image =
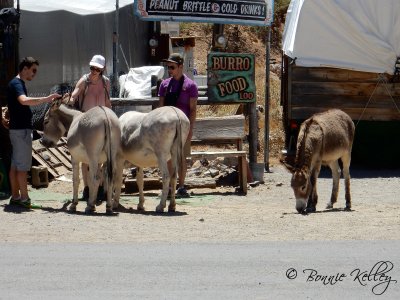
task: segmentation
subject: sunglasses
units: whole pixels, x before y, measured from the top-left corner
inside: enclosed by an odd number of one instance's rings
[[[92,71],[101,72],[102,70],[96,67],[92,66],[90,66],[90,70]]]

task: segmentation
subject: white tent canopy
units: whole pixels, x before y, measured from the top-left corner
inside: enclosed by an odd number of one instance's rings
[[[96,14],[101,13],[107,13],[115,10],[116,6],[116,1],[108,0],[39,0],[20,0],[20,9],[23,10],[37,12],[46,12],[59,10],[63,10],[82,15]],[[119,0],[119,6],[122,7],[133,3],[135,0]]]
[[[284,54],[296,60],[296,65],[311,67],[334,67],[369,72],[394,74],[396,58],[400,56],[400,0],[323,0],[292,0],[287,13],[283,41],[283,48]]]

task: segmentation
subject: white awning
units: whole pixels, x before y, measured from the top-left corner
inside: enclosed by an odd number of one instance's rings
[[[296,60],[296,65],[311,67],[334,67],[368,72],[393,74],[397,57],[400,57],[400,0],[394,0],[308,0],[292,0],[287,13],[283,41],[283,50],[286,55]]]
[[[96,14],[103,13],[107,13],[116,10],[116,0],[20,0],[20,9],[23,10],[37,12],[46,12],[59,10],[63,10],[82,15]],[[134,0],[119,0],[119,7],[121,8],[127,5],[134,3]]]

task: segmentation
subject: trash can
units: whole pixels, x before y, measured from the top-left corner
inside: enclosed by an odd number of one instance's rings
[[[254,181],[258,181],[262,183],[264,182],[264,177],[263,179],[264,173],[265,164],[263,163],[250,163],[250,169],[252,173],[253,179]]]

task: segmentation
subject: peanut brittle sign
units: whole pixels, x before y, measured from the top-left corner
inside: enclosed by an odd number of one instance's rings
[[[207,72],[208,80],[208,102],[254,102],[256,99],[255,74],[254,59],[254,54],[233,53],[211,52],[208,56]]]
[[[137,15],[143,19],[151,21],[166,21],[189,22],[221,23],[226,24],[237,24],[263,26],[270,26],[273,20],[273,0],[245,0],[241,1],[225,0],[143,0],[135,0],[135,11]]]

